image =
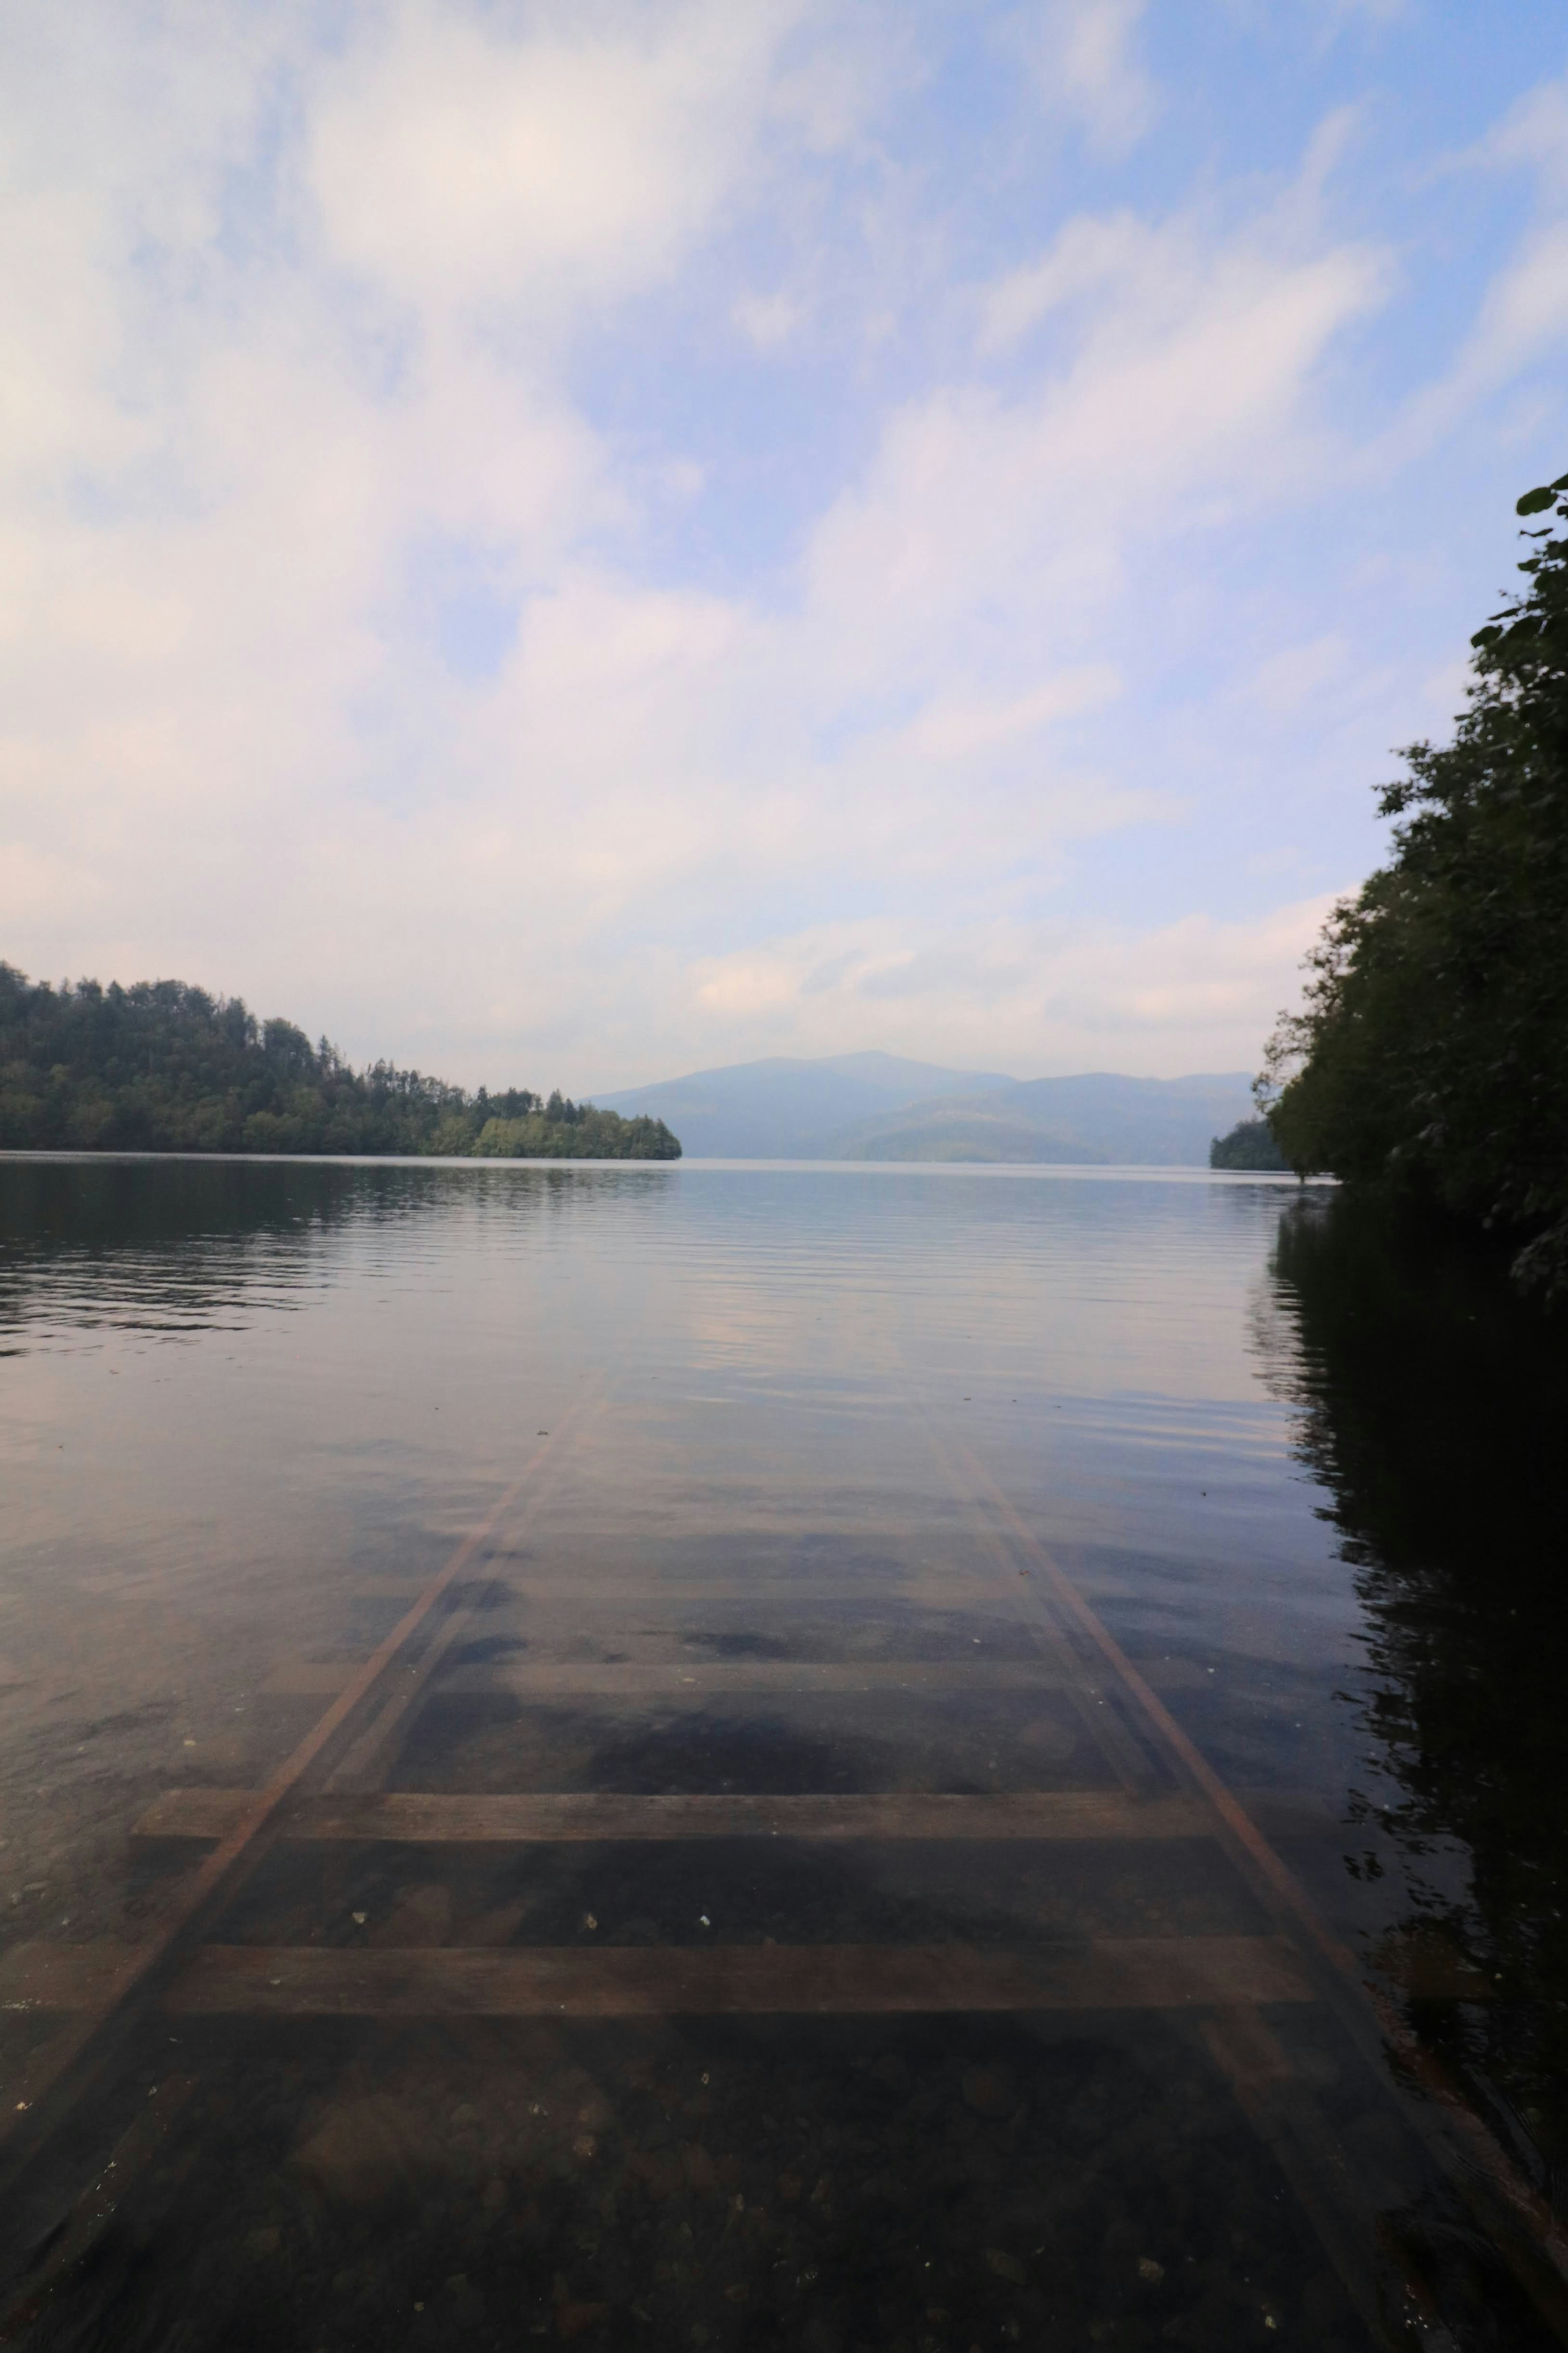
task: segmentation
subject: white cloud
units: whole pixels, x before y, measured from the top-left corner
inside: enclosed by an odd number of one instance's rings
[[[1005,349],[1065,304],[1133,276],[1150,251],[1149,233],[1133,214],[1123,212],[1106,218],[1082,217],[1068,223],[1043,259],[1016,270],[986,291],[983,299],[979,348],[987,353]]]
[[[940,644],[946,660],[994,659],[994,639],[1005,632],[1062,654],[1121,579],[1129,545],[1184,529],[1198,501],[1267,496],[1298,461],[1291,444],[1308,432],[1311,376],[1334,337],[1379,301],[1385,275],[1377,254],[1349,245],[1305,254],[1272,251],[1267,234],[1206,240],[1193,221],[1159,227],[1071,222],[1035,275],[1060,270],[1089,296],[1075,334],[1022,394],[973,385],[945,388],[896,414],[863,480],[825,518],[810,550],[812,588],[848,684],[874,659],[924,675]],[[854,627],[850,616],[876,614],[875,630]],[[1092,271],[1071,258],[1094,254]]]
[[[775,293],[768,296],[752,295],[742,297],[733,306],[732,315],[740,330],[759,348],[766,351],[785,343],[802,323],[805,314],[803,305],[786,294]]]
[[[795,13],[785,0],[752,0],[742,9],[713,0],[678,0],[656,12],[540,10],[520,36],[500,16],[404,0],[323,79],[309,132],[309,175],[331,254],[429,312],[464,302],[522,307],[531,322],[658,283],[703,227],[744,161],[767,90],[773,52]]]
[[[1542,84],[1521,99],[1497,127],[1461,161],[1500,168],[1525,168],[1537,173],[1547,190],[1559,196],[1568,191],[1568,79]]]
[[[1409,453],[1426,448],[1448,432],[1479,403],[1562,344],[1568,336],[1568,221],[1552,221],[1531,229],[1491,281],[1474,323],[1445,377],[1417,396],[1399,430],[1400,444]]]
[[[721,1059],[730,1041],[756,1041],[747,1050],[834,1052],[837,1041],[859,1033],[872,1007],[879,1038],[889,1050],[940,1060],[1005,1067],[1024,1077],[1066,1068],[1110,1066],[1160,1074],[1177,1069],[1247,1067],[1255,1060],[1282,997],[1295,996],[1297,968],[1333,902],[1319,894],[1246,922],[1221,923],[1198,915],[1134,934],[1089,927],[971,921],[918,933],[888,921],[826,926],[694,964],[689,977],[705,1050]]]
[[[1137,143],[1151,125],[1157,109],[1157,90],[1137,53],[1137,37],[1145,10],[1145,0],[1042,0],[1010,21],[1010,38],[1029,67],[1039,99],[1047,111],[1078,119],[1099,152],[1118,156]]]
[[[1311,698],[1341,681],[1350,662],[1350,649],[1342,636],[1332,632],[1306,643],[1281,649],[1260,663],[1250,690],[1267,710],[1277,716],[1296,713]]]
[[[1543,84],[1525,95],[1486,138],[1437,166],[1444,176],[1478,171],[1529,173],[1535,180],[1536,214],[1491,276],[1476,317],[1446,371],[1413,398],[1389,441],[1405,457],[1426,451],[1449,432],[1475,407],[1561,347],[1568,330],[1568,79]],[[1387,448],[1376,453],[1386,463]]]
[[[904,733],[901,747],[916,757],[945,761],[964,758],[1032,734],[1050,722],[1097,708],[1115,696],[1121,683],[1113,666],[1101,662],[1065,674],[1026,695],[1000,703],[953,702],[928,706]]]
[[[1568,328],[1568,220],[1545,225],[1528,239],[1491,287],[1457,375],[1467,389],[1505,382],[1542,352],[1561,341]]]

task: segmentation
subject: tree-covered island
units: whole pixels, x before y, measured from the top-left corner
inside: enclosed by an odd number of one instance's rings
[[[1223,1137],[1215,1137],[1210,1145],[1209,1162],[1210,1168],[1249,1171],[1283,1172],[1289,1166],[1279,1148],[1266,1120],[1259,1116],[1240,1121]]]
[[[661,1120],[620,1114],[520,1088],[474,1092],[384,1061],[355,1071],[325,1038],[316,1044],[287,1019],[258,1020],[239,998],[223,998],[180,982],[36,984],[0,962],[0,1149],[446,1155],[516,1158],[676,1159],[682,1146]]]
[[[1451,744],[1415,744],[1404,754],[1408,773],[1381,791],[1380,812],[1396,820],[1391,860],[1335,909],[1312,956],[1303,1011],[1279,1021],[1258,1089],[1269,1128],[1297,1172],[1327,1171],[1412,1213],[1433,1214],[1505,1247],[1517,1282],[1547,1296],[1568,1301],[1568,474],[1517,501],[1522,517],[1545,517],[1521,569],[1529,586],[1473,636],[1473,681]]]

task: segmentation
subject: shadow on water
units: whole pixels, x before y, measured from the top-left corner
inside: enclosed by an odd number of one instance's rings
[[[1568,2189],[1568,1715],[1563,1693],[1568,1645],[1568,1327],[1514,1298],[1489,1264],[1403,1237],[1376,1208],[1343,1197],[1303,1204],[1283,1219],[1272,1265],[1277,1286],[1299,1320],[1299,1351],[1273,1350],[1275,1379],[1302,1409],[1300,1452],[1323,1488],[1365,1612],[1365,1669],[1351,1694],[1367,1742],[1365,1784],[1352,1802],[1366,1841],[1348,1865],[1375,1891],[1415,1963],[1405,1997],[1412,2022],[1446,2051],[1543,2189]],[[1468,1967],[1487,2000],[1440,2006],[1421,2001],[1422,1956],[1436,1968]]]

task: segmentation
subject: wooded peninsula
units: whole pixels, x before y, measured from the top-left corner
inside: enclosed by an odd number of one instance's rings
[[[258,1020],[239,997],[222,998],[183,982],[38,984],[0,961],[0,1149],[673,1160],[682,1146],[662,1120],[626,1116],[552,1093],[547,1099],[525,1088],[474,1092],[382,1060],[356,1071],[324,1037],[317,1045],[287,1019]]]
[[[1568,474],[1517,501],[1521,516],[1542,519],[1521,570],[1528,585],[1473,635],[1469,699],[1449,744],[1409,746],[1405,775],[1381,791],[1380,813],[1395,819],[1393,858],[1334,911],[1310,959],[1303,1010],[1279,1021],[1258,1092],[1270,1131],[1285,1159],[1299,1172],[1327,1170],[1408,1213],[1437,1218],[1505,1250],[1521,1286],[1568,1304]]]

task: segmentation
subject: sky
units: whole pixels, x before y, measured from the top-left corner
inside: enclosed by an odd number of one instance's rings
[[[1386,854],[1374,788],[1462,708],[1468,640],[1515,575],[1518,494],[1568,468],[1568,17],[1550,0],[8,0],[0,27],[0,956],[35,976],[195,980],[341,1044],[466,1082],[605,1092],[718,1062],[876,1049],[1025,1076],[1102,1069],[1157,1076],[1252,1067],[1328,907]]]

